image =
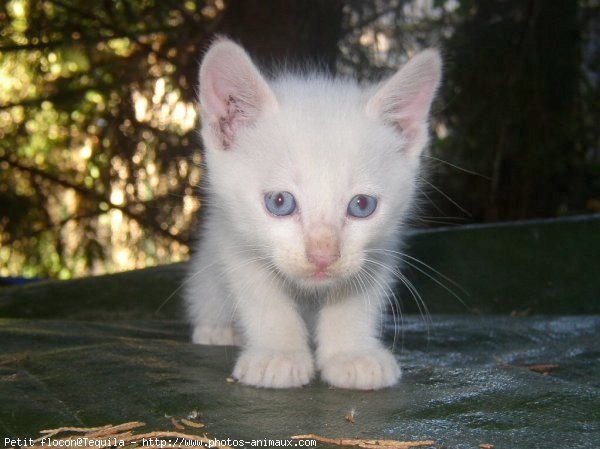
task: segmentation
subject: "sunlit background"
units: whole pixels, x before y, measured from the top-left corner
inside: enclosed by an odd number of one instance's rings
[[[360,1],[323,0],[270,2],[123,0],[85,3],[73,0],[9,0],[0,9],[0,276],[73,278],[187,260],[201,203],[198,187],[202,178],[201,144],[197,132],[196,76],[201,53],[217,32],[231,35],[242,41],[267,68],[279,55],[294,62],[309,54],[320,68],[368,80],[387,74],[418,50],[431,45],[443,48],[447,74],[442,96],[434,109],[433,142],[428,161],[435,180],[422,191],[423,205],[413,223],[418,226],[458,225],[473,222],[555,216],[600,211],[599,54],[600,24],[597,1],[470,1],[466,0]]]

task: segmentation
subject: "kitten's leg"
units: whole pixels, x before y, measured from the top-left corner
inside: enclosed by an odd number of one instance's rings
[[[192,271],[186,282],[184,297],[187,307],[188,316],[192,325],[192,342],[196,344],[213,345],[240,345],[239,335],[234,325],[234,304],[232,295],[228,293],[222,281],[222,276],[214,265],[201,265],[197,260],[192,260]]]
[[[258,268],[254,273],[249,269],[245,274],[246,283],[239,277],[233,286],[239,296],[237,308],[240,325],[244,335],[245,346],[234,367],[233,376],[241,383],[260,387],[275,388],[298,387],[309,383],[314,374],[314,365],[308,342],[306,326],[296,307],[294,301],[285,293],[278,280],[273,278],[273,274],[263,272]]]
[[[398,363],[392,353],[384,347],[377,337],[380,308],[370,300],[357,296],[352,296],[324,306],[320,312],[317,324],[317,349],[316,358],[323,380],[336,387],[356,389],[377,389],[393,385],[399,380],[401,373]]]

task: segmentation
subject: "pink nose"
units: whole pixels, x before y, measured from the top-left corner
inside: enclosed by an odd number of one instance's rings
[[[340,258],[340,245],[338,232],[332,226],[322,225],[313,228],[309,233],[306,240],[306,257],[308,261],[315,265],[318,270],[322,271],[335,262]]]
[[[317,250],[318,251],[311,252],[307,255],[310,262],[317,266],[318,269],[325,269],[339,259],[340,255],[336,252],[321,251]]]

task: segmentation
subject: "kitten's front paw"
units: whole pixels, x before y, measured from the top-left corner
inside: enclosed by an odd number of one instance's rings
[[[333,386],[342,388],[368,390],[377,389],[392,386],[399,380],[401,373],[400,367],[394,357],[389,351],[382,349],[377,349],[369,352],[349,353],[340,353],[324,359],[320,363],[322,378],[327,382]]]
[[[299,387],[310,382],[314,374],[314,366],[312,357],[309,352],[277,352],[265,350],[247,350],[241,354],[234,368],[233,375],[240,383],[259,387],[274,388],[284,388]]]
[[[193,328],[192,341],[194,344],[213,345],[239,345],[239,336],[236,330],[231,326],[213,326],[199,325]]]

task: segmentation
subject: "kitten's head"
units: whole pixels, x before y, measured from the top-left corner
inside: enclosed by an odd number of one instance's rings
[[[399,240],[399,229],[408,212],[415,187],[420,155],[427,142],[429,108],[440,79],[441,65],[438,52],[426,50],[413,58],[393,76],[379,86],[362,88],[353,81],[329,79],[318,75],[284,75],[269,82],[265,80],[243,49],[229,40],[221,39],[213,44],[204,58],[200,72],[200,94],[202,130],[214,206],[225,220],[223,227],[229,230],[231,241],[244,252],[251,246],[277,271],[296,284],[307,286],[326,286],[353,276],[365,267],[365,261],[374,259],[372,251],[392,248]]]

